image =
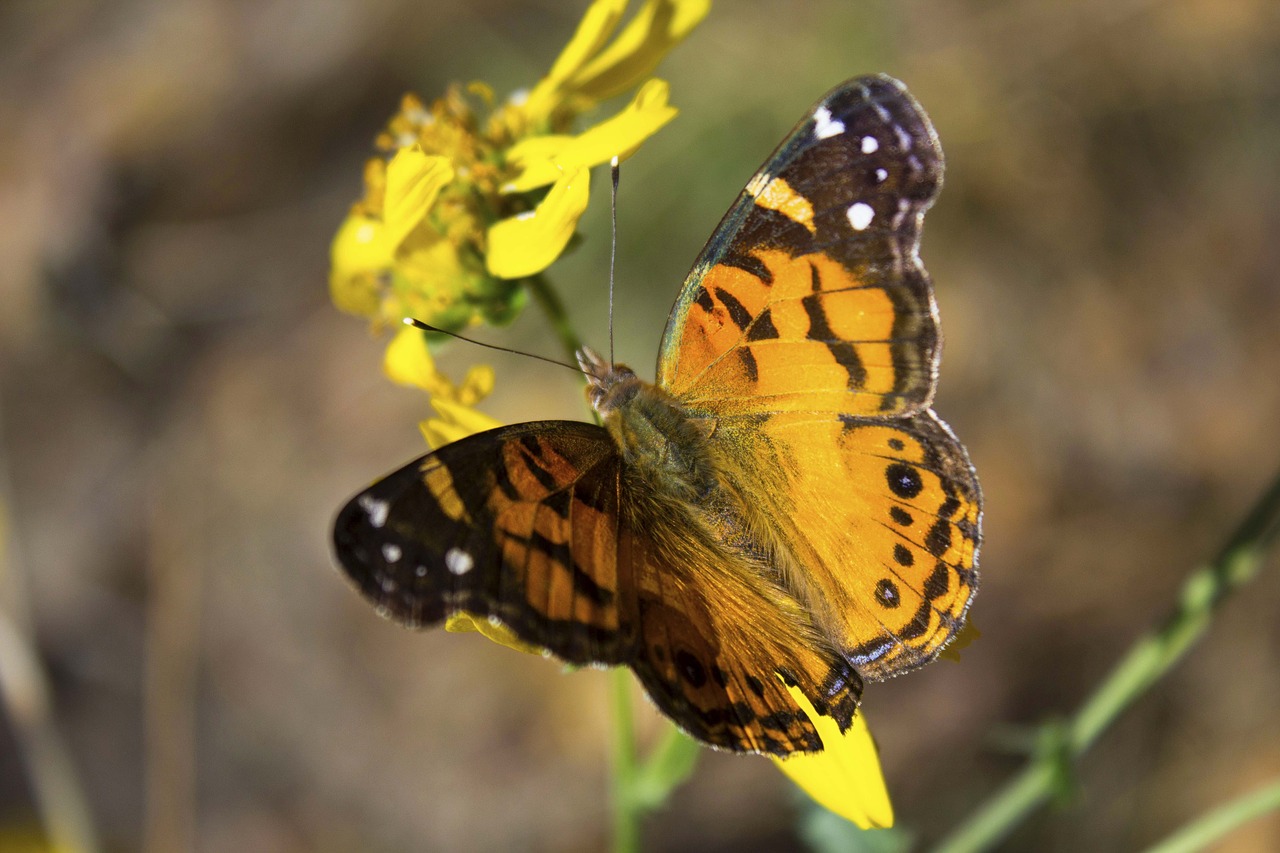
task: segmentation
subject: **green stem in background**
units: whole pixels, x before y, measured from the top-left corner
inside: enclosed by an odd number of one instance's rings
[[[1280,780],[1275,780],[1263,788],[1229,802],[1192,821],[1158,844],[1148,849],[1145,853],[1191,853],[1207,848],[1241,825],[1270,811],[1280,809]]]
[[[1042,742],[1056,740],[1060,748],[1039,750],[1026,767],[935,848],[936,853],[967,853],[989,849],[999,843],[1033,811],[1059,791],[1069,770],[1062,765],[1081,756],[1125,709],[1129,707],[1174,666],[1206,630],[1222,601],[1257,575],[1268,547],[1280,532],[1280,479],[1278,475],[1214,561],[1193,573],[1184,583],[1177,605],[1159,628],[1141,637],[1068,722],[1044,726]]]
[[[544,276],[539,275],[526,279],[526,285],[534,298],[545,312],[567,355],[570,364],[576,364],[577,351],[582,348],[583,343],[573,328],[562,301],[559,296],[550,286]]]
[[[639,804],[635,795],[638,771],[631,700],[631,672],[625,667],[614,667],[609,671],[613,724],[613,800],[614,822],[613,853],[636,853],[639,849]]]

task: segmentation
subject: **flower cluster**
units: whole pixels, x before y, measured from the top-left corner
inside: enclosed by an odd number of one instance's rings
[[[491,88],[482,83],[453,87],[430,105],[411,93],[375,140],[381,155],[367,161],[363,194],[340,227],[332,245],[331,295],[338,308],[368,318],[383,329],[411,316],[450,332],[478,324],[503,325],[518,315],[526,300],[526,281],[546,269],[568,246],[588,202],[591,167],[627,156],[675,116],[664,80],[646,79],[664,55],[707,15],[710,0],[647,0],[624,28],[619,28],[627,0],[596,0],[548,74],[533,87],[497,103]],[[634,89],[633,98],[618,113],[580,133],[572,132],[577,119],[602,101]],[[436,382],[433,397],[450,389]],[[401,336],[422,334],[402,329]]]

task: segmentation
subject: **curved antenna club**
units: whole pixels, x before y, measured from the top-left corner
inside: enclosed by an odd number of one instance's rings
[[[415,318],[404,317],[403,324],[417,328],[423,331],[440,333],[459,340],[493,350],[531,358],[566,368],[580,374],[588,373],[580,367],[576,366],[547,357],[506,347],[475,340],[450,331],[433,326]]]

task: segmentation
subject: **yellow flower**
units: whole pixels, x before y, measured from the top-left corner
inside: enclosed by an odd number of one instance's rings
[[[878,752],[861,709],[854,718],[852,726],[842,734],[833,718],[819,714],[805,695],[795,687],[787,687],[790,693],[815,725],[823,741],[824,749],[820,753],[797,754],[784,759],[772,758],[776,765],[796,784],[821,805],[864,829],[889,827],[893,825],[893,811],[879,763]]]
[[[487,365],[474,365],[470,367],[463,381],[456,385],[437,371],[424,333],[406,325],[396,335],[387,349],[384,360],[384,371],[390,379],[398,384],[421,388],[432,395],[433,400],[468,408],[475,405],[492,391],[494,384],[493,369]],[[494,423],[472,431],[477,432],[500,424]]]
[[[451,332],[477,323],[502,324],[517,316],[526,298],[521,281],[546,269],[568,246],[589,198],[589,168],[629,154],[676,115],[667,103],[667,84],[654,80],[640,86],[665,54],[707,15],[710,0],[646,0],[623,30],[617,31],[627,0],[595,0],[550,72],[528,92],[497,105],[488,85],[454,86],[432,104],[409,94],[376,142],[385,155],[370,161],[365,170],[365,192],[338,231],[332,247],[331,292],[336,306],[385,326],[411,315]],[[601,100],[640,87],[623,111],[576,135],[571,132],[577,119]]]
[[[558,111],[581,101],[591,103],[620,94],[647,77],[666,53],[683,39],[709,12],[710,0],[647,0],[627,26],[611,43],[606,44],[619,23],[627,0],[596,0],[588,10],[574,36],[553,65],[550,72],[530,93],[524,108],[531,118],[550,118]]]

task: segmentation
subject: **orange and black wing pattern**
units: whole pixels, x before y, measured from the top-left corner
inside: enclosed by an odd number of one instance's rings
[[[938,193],[943,171],[942,153],[929,120],[900,83],[884,76],[851,80],[826,95],[784,141],[730,209],[693,268],[669,318],[659,355],[658,383],[695,411],[712,409],[717,414],[802,411],[874,416],[916,411],[927,406],[933,394],[939,345],[935,308],[929,280],[916,255],[923,214]]]
[[[605,429],[573,422],[541,422],[505,427],[465,438],[413,462],[353,498],[340,512],[334,530],[335,551],[347,575],[382,614],[411,627],[430,627],[459,612],[497,621],[523,640],[573,664],[622,664],[631,666],[656,704],[689,734],[715,747],[781,755],[822,749],[821,737],[786,688],[800,688],[815,706],[847,729],[857,708],[862,682],[853,667],[820,636],[795,598],[766,579],[759,566],[743,565],[743,555],[692,529],[692,518],[629,475]]]
[[[618,577],[619,461],[614,444],[602,428],[574,422],[533,422],[495,429],[454,442],[405,466],[350,500],[335,521],[334,546],[341,565],[358,588],[384,615],[411,627],[430,627],[459,612],[500,622],[528,644],[543,647],[571,664],[626,663],[634,642],[627,619],[631,605],[622,603],[632,579]]]
[[[924,214],[939,190],[943,169],[942,153],[928,118],[901,84],[884,76],[850,80],[821,100],[749,183],[691,272],[668,323],[659,361],[660,384],[704,421],[725,477],[755,513],[755,527],[781,543],[779,562],[792,588],[825,634],[867,678],[887,678],[927,663],[958,633],[976,589],[981,503],[977,479],[963,446],[929,407],[936,383],[940,336],[931,284],[917,253]]]

